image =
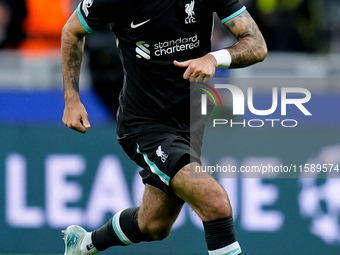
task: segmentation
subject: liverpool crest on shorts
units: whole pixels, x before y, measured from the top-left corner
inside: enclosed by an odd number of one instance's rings
[[[156,155],[161,158],[161,160],[164,164],[165,162],[168,157],[167,153],[166,155],[164,151],[163,152],[160,144],[156,151]]]

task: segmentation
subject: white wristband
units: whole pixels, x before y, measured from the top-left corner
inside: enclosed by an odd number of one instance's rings
[[[226,49],[222,49],[220,50],[211,52],[208,54],[212,54],[215,58],[217,62],[217,67],[226,67],[224,68],[230,67],[231,61],[232,61],[230,52]]]

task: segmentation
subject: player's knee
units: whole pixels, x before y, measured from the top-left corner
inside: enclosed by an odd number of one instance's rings
[[[170,234],[171,228],[172,227],[165,223],[153,223],[149,224],[145,224],[141,226],[140,225],[140,229],[143,233],[148,234],[151,239],[155,241],[164,239]]]
[[[165,239],[170,233],[170,230],[163,230],[165,229],[158,231],[153,231],[155,232],[151,233],[151,236],[150,236],[154,241],[161,240]]]
[[[228,217],[232,215],[232,209],[227,195],[223,193],[219,192],[214,193],[213,191],[212,194],[206,198],[206,200],[205,204],[201,205],[201,210],[200,215],[202,215],[202,220],[206,221],[218,219]]]
[[[206,218],[209,220],[213,220],[228,217],[232,215],[232,209],[228,199],[217,199],[213,201],[212,200],[208,209],[208,215],[206,215]]]

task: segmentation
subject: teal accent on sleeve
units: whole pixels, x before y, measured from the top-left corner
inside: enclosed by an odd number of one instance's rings
[[[246,8],[244,5],[242,8],[233,14],[227,17],[220,21],[223,23],[227,22],[228,21],[233,18],[234,18],[239,15],[246,10]]]
[[[139,149],[139,145],[137,143],[137,153],[142,154],[146,163],[147,163],[153,173],[157,175],[163,183],[165,183],[169,187],[170,177],[164,173],[159,169],[155,163],[150,160],[149,159],[146,153],[141,152]]]
[[[99,31],[96,31],[90,28],[86,22],[80,10],[81,6],[81,3],[80,3],[77,8],[77,14],[80,22],[85,31],[90,34],[94,34],[98,32]]]

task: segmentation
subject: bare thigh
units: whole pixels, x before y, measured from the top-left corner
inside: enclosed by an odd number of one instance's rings
[[[171,186],[174,190],[175,194],[189,204],[194,211],[198,214],[203,221],[208,221],[222,218],[227,217],[232,215],[232,210],[228,196],[226,192],[222,186],[214,179],[208,174],[206,174],[205,178],[195,178],[191,177],[190,172],[190,165],[194,168],[200,164],[196,163],[191,163],[182,168],[175,176],[171,182]]]
[[[169,197],[167,194],[157,188],[150,185],[146,184],[142,202],[139,212],[138,217],[138,223],[139,227],[143,233],[148,234],[155,240],[159,240],[165,238],[170,232],[172,226],[181,210],[183,203],[179,202],[179,201]]]

